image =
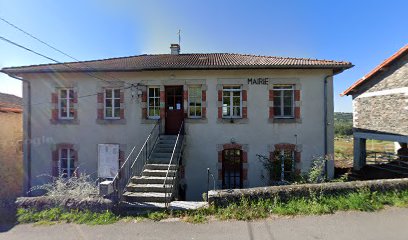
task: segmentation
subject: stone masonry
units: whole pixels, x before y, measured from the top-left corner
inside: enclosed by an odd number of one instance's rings
[[[359,88],[357,93],[353,95],[353,102],[354,114],[353,124],[354,128],[363,130],[376,131],[393,134],[408,135],[408,92],[404,89],[408,88],[408,54],[406,54],[376,76],[374,76],[372,80]]]

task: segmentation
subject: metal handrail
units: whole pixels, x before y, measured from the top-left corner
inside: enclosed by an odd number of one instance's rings
[[[129,183],[132,177],[141,175],[145,165],[146,164],[153,149],[156,144],[158,139],[160,135],[160,120],[158,120],[150,132],[138,153],[133,159],[135,152],[136,144],[132,149],[128,156],[120,167],[112,182],[114,193],[114,197],[118,199],[115,200],[121,200],[126,187]]]
[[[184,121],[182,121],[179,130],[176,140],[168,166],[165,178],[163,184],[164,191],[165,195],[165,207],[167,208],[171,199],[176,184],[175,183],[175,179],[178,179],[177,178],[179,163],[182,153],[183,148],[184,132]],[[167,186],[166,184],[168,177],[169,179],[169,174],[173,161],[176,151],[179,146],[180,148],[178,152],[177,151],[177,156],[176,167],[174,175],[172,176],[172,180],[171,182],[172,188],[170,192],[170,197],[168,198]]]

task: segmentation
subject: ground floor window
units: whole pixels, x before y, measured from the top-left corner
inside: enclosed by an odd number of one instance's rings
[[[149,87],[148,90],[148,117],[151,118],[156,119],[160,118],[160,88],[158,87]]]
[[[60,149],[59,150],[59,175],[66,178],[69,178],[73,176],[75,171],[75,167],[74,163],[75,161],[75,157],[74,150],[70,148],[62,148]]]
[[[223,150],[222,169],[222,185],[224,189],[231,189],[242,188],[242,164],[242,151],[238,149],[226,149],[228,150]]]
[[[274,152],[273,158],[272,160],[274,164],[273,170],[271,178],[272,181],[292,181],[294,180],[295,172],[295,152],[292,150],[286,149],[282,149],[284,150],[278,150]]]

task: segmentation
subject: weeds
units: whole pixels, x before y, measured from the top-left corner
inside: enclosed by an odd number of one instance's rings
[[[80,175],[76,177],[66,178],[62,175],[58,177],[54,177],[52,182],[31,188],[30,192],[41,190],[46,191],[45,195],[59,200],[68,198],[81,199],[87,198],[90,196],[98,194],[98,188],[94,181],[93,181],[89,175],[84,174],[80,174]]]
[[[205,223],[211,217],[221,220],[228,220],[232,219],[248,221],[266,218],[272,214],[281,215],[314,215],[329,214],[339,211],[357,210],[358,211],[376,211],[382,209],[386,206],[408,207],[408,190],[400,191],[378,192],[370,192],[368,188],[360,191],[337,195],[325,195],[320,192],[310,193],[309,198],[294,198],[285,202],[276,197],[271,199],[251,200],[244,198],[239,203],[233,203],[225,207],[221,207],[209,206],[208,208],[186,211],[164,211],[152,212],[142,216],[132,217],[121,217],[108,211],[101,213],[94,213],[87,211],[64,211],[58,208],[54,208],[38,212],[31,210],[18,209],[17,215],[19,223],[52,224],[56,222],[69,222],[81,224],[107,224],[114,223],[120,220],[128,222],[133,220],[137,222],[147,219],[155,221],[160,221],[167,218],[180,218],[187,222],[194,223]]]
[[[31,210],[22,209],[18,209],[17,213],[17,217],[18,222],[23,223],[30,223],[34,222],[44,224],[56,222],[62,222],[83,224],[96,225],[111,224],[117,222],[120,218],[111,212],[107,211],[102,213],[95,213],[88,211],[71,211],[67,212],[62,210],[59,208],[50,208],[52,209],[45,210],[38,212]]]

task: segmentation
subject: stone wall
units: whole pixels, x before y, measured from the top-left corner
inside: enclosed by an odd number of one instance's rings
[[[394,61],[389,67],[385,68],[377,74],[369,81],[360,87],[357,93],[353,94],[353,124],[354,128],[372,131],[376,131],[393,134],[408,135],[408,104],[408,53],[399,59]]]
[[[392,94],[394,95],[377,96],[353,99],[353,103],[355,110],[354,123],[354,127],[360,129],[384,132],[395,134],[408,135],[408,94]]]
[[[361,191],[361,190],[380,191],[408,190],[408,178],[402,179],[388,179],[364,181],[342,182],[332,183],[310,184],[291,185],[281,186],[275,186],[254,188],[242,189],[225,190],[209,191],[209,202],[218,206],[227,206],[228,204],[240,202],[243,198],[254,200],[279,198],[279,200],[284,202],[297,197],[302,197],[307,198],[321,194],[322,195],[333,195]]]
[[[60,208],[66,210],[82,210],[80,211],[88,210],[92,212],[103,212],[107,210],[113,210],[115,204],[110,200],[97,197],[91,197],[83,199],[67,198],[58,198],[46,196],[41,196],[39,197],[21,197],[17,199],[15,203],[17,208],[30,209],[40,211],[52,208]]]

